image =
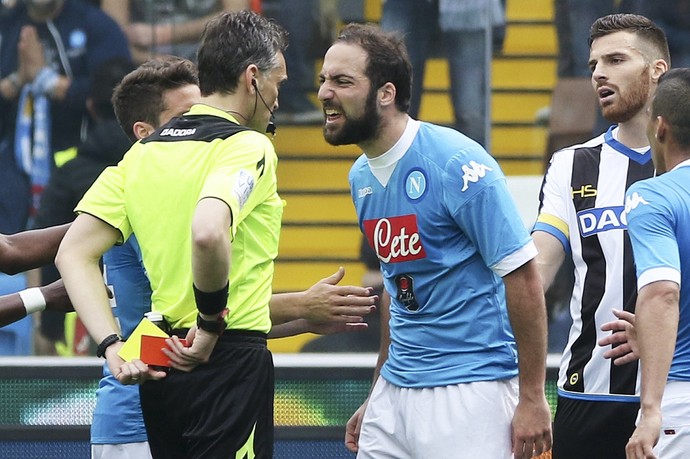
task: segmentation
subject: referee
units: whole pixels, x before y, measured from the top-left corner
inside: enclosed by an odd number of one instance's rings
[[[75,308],[99,346],[98,355],[105,356],[111,371],[124,385],[149,380],[141,388],[142,407],[153,458],[250,457],[271,458],[273,446],[273,365],[265,340],[271,325],[268,306],[283,205],[276,188],[277,158],[271,142],[263,133],[277,104],[279,86],[287,77],[283,52],[287,45],[286,33],[278,25],[248,11],[221,14],[208,22],[198,53],[201,102],[145,140],[136,144],[117,167],[107,169],[76,207],[79,215],[62,242],[56,261]],[[122,344],[110,312],[98,265],[99,257],[116,242],[125,240],[135,231],[152,288],[152,309],[164,316],[176,336],[169,340],[171,372],[154,371],[138,360],[124,363],[117,353]],[[177,337],[186,337],[191,346],[185,349]]]

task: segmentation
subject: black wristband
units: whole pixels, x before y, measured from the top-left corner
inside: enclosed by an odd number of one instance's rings
[[[226,324],[224,319],[228,312],[226,307],[215,320],[204,320],[199,313],[197,316],[197,320],[196,322],[197,328],[208,332],[217,334],[218,336],[222,335],[226,328]]]
[[[214,292],[205,292],[201,291],[193,284],[193,288],[196,305],[200,313],[208,315],[212,315],[217,314],[227,307],[229,285],[229,281],[222,289]]]
[[[108,347],[117,342],[122,341],[122,337],[118,334],[111,334],[104,339],[98,346],[96,352],[96,357],[105,357],[105,352]]]

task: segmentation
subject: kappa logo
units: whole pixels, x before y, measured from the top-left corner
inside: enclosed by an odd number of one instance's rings
[[[188,136],[192,135],[196,132],[196,128],[184,129],[180,129],[166,128],[161,131],[160,135],[161,137],[166,136],[177,137]]]
[[[633,192],[632,194],[626,197],[625,212],[628,213],[636,208],[641,204],[646,205],[650,204],[641,196],[637,192]]]
[[[360,199],[368,195],[372,195],[373,194],[373,190],[371,186],[368,186],[358,189],[358,198],[360,198]]]
[[[474,161],[470,161],[469,165],[463,165],[461,168],[464,174],[462,178],[463,178],[463,188],[460,190],[463,192],[467,190],[470,182],[474,183],[478,182],[480,178],[482,178],[486,175],[486,171],[492,171],[493,169],[483,164],[479,164]]]

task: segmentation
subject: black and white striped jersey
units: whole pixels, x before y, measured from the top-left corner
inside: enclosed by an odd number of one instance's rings
[[[560,150],[553,155],[541,189],[539,215],[534,231],[545,231],[558,238],[572,255],[575,268],[575,281],[570,307],[573,322],[561,362],[558,381],[559,395],[590,400],[638,400],[639,390],[638,362],[617,366],[602,356],[607,349],[596,344],[607,333],[600,330],[601,325],[615,319],[611,309],[634,311],[637,293],[633,256],[624,213],[625,191],[632,183],[653,176],[654,169],[649,148],[639,151],[628,148],[616,140],[617,129],[612,127],[609,131],[583,144]]]

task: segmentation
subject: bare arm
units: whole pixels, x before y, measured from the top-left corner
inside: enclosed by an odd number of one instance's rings
[[[545,397],[545,375],[547,325],[546,310],[543,292],[543,285],[534,259],[502,278],[505,284],[507,307],[518,350],[519,384],[519,402],[512,422],[513,450],[515,458],[532,457],[533,450],[537,455],[551,448],[551,419],[549,407]]]
[[[11,294],[0,296],[0,327],[4,326],[17,321],[25,317],[30,313],[37,312],[44,309],[38,308],[27,307],[18,292]],[[45,286],[38,288],[42,295],[45,303],[45,309],[49,310],[65,312],[73,311],[72,305],[66,291],[62,279]]]
[[[57,252],[60,243],[70,224],[68,224],[42,229],[26,231],[10,235],[0,235],[0,271],[9,274],[14,274],[45,265],[53,261]]]
[[[278,325],[297,319],[305,319],[316,324],[322,324],[334,322],[341,323],[354,323],[363,321],[363,317],[371,312],[377,298],[372,292],[372,288],[352,286],[342,286],[338,285],[345,275],[345,269],[341,267],[332,275],[320,280],[304,292],[281,293],[272,295],[270,304],[272,324]]]
[[[543,289],[545,293],[551,285],[559,269],[565,258],[565,252],[561,243],[555,236],[543,231],[535,231],[532,235],[535,244],[538,250],[538,254],[536,258],[537,267],[542,280]]]
[[[673,281],[657,281],[644,286],[639,292],[636,307],[636,327],[639,346],[641,369],[641,399],[640,420],[626,447],[627,457],[654,457],[651,450],[658,441],[661,425],[661,403],[669,371],[675,348],[679,315],[679,286]]]

